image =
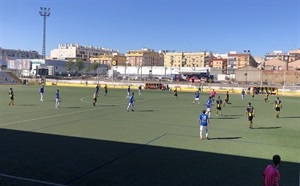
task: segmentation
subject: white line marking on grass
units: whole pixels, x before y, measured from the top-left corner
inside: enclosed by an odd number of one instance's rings
[[[8,123],[0,124],[0,127],[9,125],[14,124],[22,123],[27,122],[39,120],[43,119],[47,119],[50,118],[63,116],[68,115],[75,114],[83,112],[85,112],[98,109],[100,108],[92,108],[94,109],[90,109],[78,111],[72,112],[61,114],[54,115],[42,117],[36,118],[25,120],[12,122]]]
[[[0,176],[14,179],[26,181],[37,183],[46,184],[46,185],[59,186],[65,186],[67,185],[60,184],[49,182],[38,180],[26,178],[14,176],[4,174],[0,174]]]
[[[89,103],[89,104],[94,102],[84,101],[84,98],[89,98],[89,96],[86,97],[82,97],[80,100],[85,103]]]

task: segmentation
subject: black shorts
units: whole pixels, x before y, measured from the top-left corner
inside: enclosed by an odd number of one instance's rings
[[[225,99],[225,102],[228,102],[229,100],[230,99]]]
[[[178,97],[178,94],[174,94],[174,97]]]
[[[280,111],[280,107],[275,107],[275,111]]]
[[[220,110],[221,110],[221,107],[218,107],[215,109]]]
[[[248,116],[248,121],[252,121],[253,120],[253,116]]]

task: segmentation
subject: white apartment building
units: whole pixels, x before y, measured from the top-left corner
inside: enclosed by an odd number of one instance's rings
[[[51,50],[50,59],[59,60],[67,60],[72,59],[81,58],[83,62],[85,62],[89,61],[89,58],[96,57],[106,54],[119,53],[119,51],[117,50],[109,49],[100,47],[86,46],[85,45],[83,46],[79,44],[59,44],[57,49],[55,49]]]
[[[39,57],[39,55],[37,51],[32,50],[28,50],[12,49],[5,49],[0,47],[0,56],[4,58],[6,57],[10,58],[10,57],[14,58],[27,59],[38,59]]]

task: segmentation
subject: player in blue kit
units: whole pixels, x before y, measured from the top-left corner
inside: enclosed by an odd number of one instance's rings
[[[200,126],[200,135],[199,139],[201,140],[203,139],[202,136],[202,131],[205,130],[206,132],[206,137],[207,141],[209,139],[208,136],[208,131],[209,119],[208,115],[207,115],[205,110],[203,110],[201,115],[199,117],[198,122]]]
[[[59,108],[60,106],[60,98],[61,100],[59,90],[57,89],[55,97],[56,97],[56,108]]]
[[[243,89],[241,93],[242,99],[243,100],[244,100],[245,94],[245,90]]]
[[[210,119],[211,117],[211,110],[212,100],[211,96],[210,96],[206,103],[206,113],[209,117]]]
[[[40,89],[40,101],[43,101],[44,93],[44,85],[42,85],[42,87]]]
[[[98,97],[99,93],[100,87],[98,83],[95,88],[95,92],[97,95]]]
[[[128,112],[129,110],[130,106],[131,108],[131,110],[134,111],[134,104],[135,100],[134,97],[134,93],[132,93],[130,97],[129,95],[129,103],[127,109]]]
[[[200,91],[199,90],[195,92],[195,98],[193,102],[193,105],[197,100],[199,105],[200,103]]]

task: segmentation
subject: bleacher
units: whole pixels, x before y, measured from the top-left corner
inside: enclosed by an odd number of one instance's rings
[[[0,71],[0,84],[10,84],[8,85],[15,84],[21,84],[22,81],[11,73],[11,72],[4,71]]]

